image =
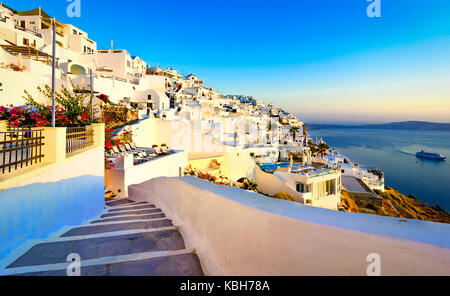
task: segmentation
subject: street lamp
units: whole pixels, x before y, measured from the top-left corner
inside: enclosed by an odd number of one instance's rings
[[[56,52],[56,28],[55,19],[53,18],[52,20],[53,34],[52,63],[52,127],[56,127],[55,120],[55,76],[56,58],[55,60]]]
[[[94,120],[93,103],[93,72],[91,68],[89,71],[90,75],[91,97],[90,96],[91,112],[91,122],[95,121]]]

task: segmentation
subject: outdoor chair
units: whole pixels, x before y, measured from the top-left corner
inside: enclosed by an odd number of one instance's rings
[[[127,152],[127,150],[124,145],[119,145],[118,148],[120,151],[120,152],[125,153],[123,152]]]
[[[157,147],[156,147],[154,148],[153,148],[156,154],[159,155],[163,153],[161,148]]]
[[[161,154],[166,155],[168,154],[168,148],[165,146],[164,146],[160,148]]]

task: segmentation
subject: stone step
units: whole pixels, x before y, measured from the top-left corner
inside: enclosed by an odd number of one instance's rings
[[[121,205],[130,204],[135,204],[135,202],[131,200],[127,199],[120,199],[122,200],[117,200],[105,203],[107,204],[105,205],[112,207]]]
[[[87,235],[91,235],[103,233],[122,231],[128,230],[151,229],[173,226],[171,220],[167,219],[166,220],[152,221],[147,221],[126,223],[103,225],[97,225],[99,226],[94,225],[82,227],[74,228],[60,236],[62,237],[66,237]]]
[[[144,210],[130,211],[126,211],[115,213],[108,213],[101,216],[100,218],[109,218],[121,216],[132,215],[138,215],[153,214],[163,212],[159,209],[155,209]]]
[[[150,258],[145,258],[140,259],[128,258],[130,256],[123,256],[126,261],[121,261],[120,257],[108,263],[95,264],[97,260],[92,260],[93,262],[82,263],[80,270],[82,276],[204,276],[198,256],[191,251],[187,250],[183,252],[176,251],[177,254],[165,256],[158,256]],[[15,274],[15,276],[67,276],[67,270],[63,268],[55,270],[31,272]],[[100,261],[106,261],[102,259]]]
[[[157,207],[154,205],[142,205],[140,206],[135,206],[123,208],[117,208],[109,209],[108,211],[109,213],[118,212],[134,210],[137,210],[152,209]]]
[[[79,254],[82,260],[94,259],[104,257],[116,256],[133,254],[146,252],[169,251],[180,250],[185,249],[184,241],[179,231],[174,229],[168,230],[104,237],[88,238],[73,240],[65,240],[53,242],[43,243],[34,246],[10,265],[7,268],[63,263],[66,262],[68,255],[74,253]]]
[[[106,203],[107,208],[110,209],[120,209],[130,207],[142,205],[147,205],[150,203],[146,202],[133,202],[135,203],[130,203],[122,204],[114,206],[110,206]],[[118,201],[120,200],[116,200],[114,201]]]
[[[161,212],[162,213],[158,213],[150,215],[130,216],[124,217],[108,218],[94,221],[90,223],[92,224],[102,223],[111,222],[123,221],[132,220],[147,220],[154,219],[165,218],[166,216],[165,214]]]

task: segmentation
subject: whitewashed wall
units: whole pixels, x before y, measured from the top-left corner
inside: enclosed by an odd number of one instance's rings
[[[183,178],[158,178],[129,188],[130,197],[136,200],[145,200],[156,204],[181,227],[182,233],[188,247],[196,247],[204,272],[208,275],[226,275],[230,276],[245,275],[261,276],[320,275],[345,275],[362,276],[367,275],[368,264],[367,259],[369,254],[376,253],[381,256],[381,275],[450,275],[450,225],[360,214],[352,214],[310,207],[291,202],[272,199],[236,188],[217,186],[194,177]]]

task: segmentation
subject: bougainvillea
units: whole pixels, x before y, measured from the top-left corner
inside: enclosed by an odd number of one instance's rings
[[[22,72],[26,69],[22,66],[20,66],[13,63],[11,63],[7,65],[3,63],[0,63],[0,68],[6,69],[10,69],[17,72]]]
[[[0,120],[7,120],[9,127],[15,128],[24,127],[46,127],[51,126],[52,116],[52,106],[43,106],[39,109],[27,106],[22,106],[18,107],[10,106],[9,108],[1,105],[0,110]],[[55,110],[55,120],[56,126],[61,127],[67,126],[71,124],[70,120],[69,120],[65,114],[65,110],[61,107],[57,106]]]
[[[37,88],[39,93],[50,101],[54,95],[55,102],[58,106],[56,112],[63,110],[62,113],[68,119],[63,126],[81,126],[88,125],[94,122],[92,119],[92,112],[90,96],[82,89],[74,84],[71,80],[71,91],[63,85],[61,85],[61,92],[57,92],[53,95],[51,87],[47,85]],[[34,106],[42,115],[49,107],[37,101],[26,90],[24,98],[29,104]],[[61,120],[65,120],[64,118],[60,118]],[[95,115],[96,110],[93,110]]]
[[[230,182],[229,178],[225,177],[219,172],[219,176],[211,175],[213,174],[203,172],[198,169],[194,168],[190,165],[186,168],[185,167],[184,174],[187,175],[191,175],[201,179],[206,180],[213,183],[217,185],[228,185],[231,183]]]

